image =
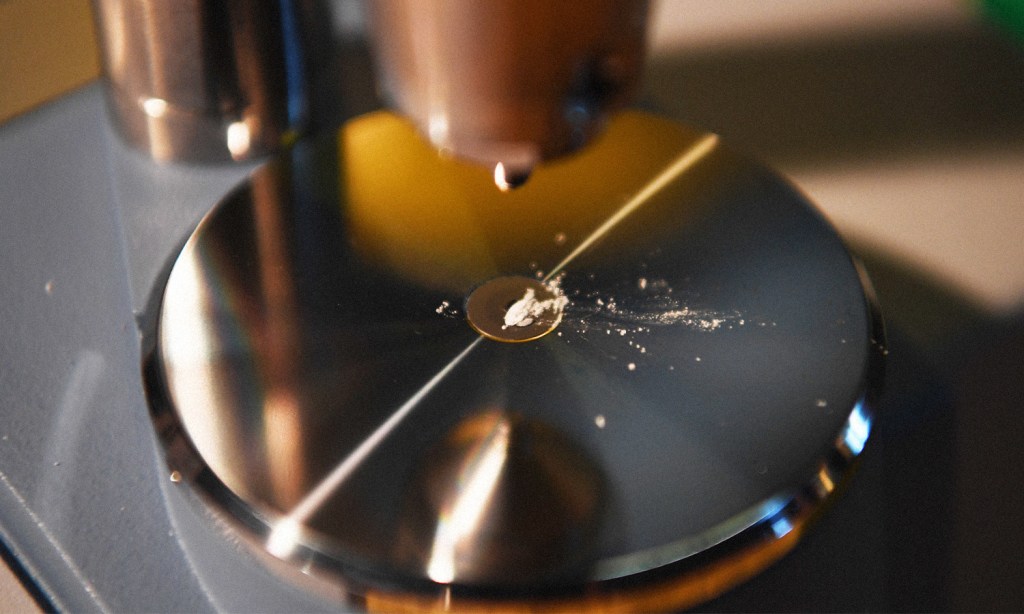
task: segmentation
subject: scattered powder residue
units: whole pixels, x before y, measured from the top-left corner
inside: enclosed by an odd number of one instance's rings
[[[522,297],[508,308],[504,317],[503,328],[530,326],[545,312],[561,311],[563,316],[561,328],[582,335],[594,333],[621,338],[638,354],[649,355],[649,349],[645,341],[657,329],[663,327],[681,327],[700,332],[730,330],[750,324],[762,327],[775,326],[774,322],[753,320],[736,311],[729,312],[696,307],[674,294],[674,287],[665,279],[649,276],[637,276],[631,284],[618,283],[617,290],[601,292],[568,288],[563,290],[563,282],[567,274],[563,272],[554,279],[544,282],[556,296],[539,301],[534,289],[527,289]],[[461,317],[460,311],[445,300],[434,310],[440,315],[448,317]],[[595,287],[596,275],[592,272],[585,275],[584,287]],[[536,262],[529,262],[528,266],[539,279],[545,275]],[[555,234],[555,241],[558,245],[566,239],[562,232]],[[626,365],[631,372],[637,369],[636,363]],[[694,357],[695,362],[701,362],[701,357]],[[556,336],[564,337],[560,329]]]
[[[444,300],[435,310],[436,313],[448,318],[453,318],[460,317],[460,313],[458,309],[451,304],[448,300]]]
[[[563,232],[558,232],[554,237],[554,243],[559,246],[564,245],[567,239],[567,235]]]
[[[52,295],[54,288],[54,280],[51,279],[46,282],[44,286],[44,290],[47,295]]]
[[[825,408],[828,404],[826,400],[822,399],[817,399],[816,404],[817,407],[821,408]]]
[[[629,282],[621,281],[600,291],[573,288],[572,275],[559,275],[560,289],[566,298],[561,328],[576,334],[566,336],[566,342],[578,335],[582,339],[595,334],[620,339],[634,354],[627,368],[632,371],[643,365],[641,360],[658,354],[658,330],[664,327],[677,327],[705,333],[735,329],[752,324],[769,325],[735,311],[730,312],[700,307],[692,304],[698,297],[689,293],[679,292],[667,280],[647,274],[638,275]],[[587,273],[581,278],[583,288],[601,287],[594,273]],[[510,314],[511,321],[523,318],[523,313]],[[700,362],[701,358],[696,356],[695,361]]]
[[[728,321],[726,318],[709,312],[700,313],[685,307],[678,309],[668,311],[653,315],[650,320],[654,324],[662,325],[683,324],[692,328],[703,330],[715,330],[719,328]]]
[[[613,331],[622,337],[630,333],[650,332],[650,327],[680,326],[699,331],[711,331],[745,325],[747,320],[738,313],[695,308],[685,304],[680,298],[673,296],[673,289],[665,279],[638,277],[633,290],[625,290],[619,297],[608,293],[588,292],[567,293],[571,299],[570,307],[566,312],[566,320],[574,323],[578,333],[586,333],[592,329],[605,330],[609,335]]]

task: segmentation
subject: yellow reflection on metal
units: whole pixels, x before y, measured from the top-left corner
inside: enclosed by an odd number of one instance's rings
[[[818,473],[817,478],[819,483],[825,494],[833,492],[835,489],[836,485],[831,476],[827,466],[822,466]]]
[[[638,208],[646,203],[671,182],[678,179],[696,163],[710,153],[718,142],[718,137],[712,134],[704,137],[690,148],[684,151],[661,172],[647,183],[618,210],[581,242],[577,247],[546,275],[545,281],[550,280],[561,271],[575,258],[599,240]]]
[[[561,267],[600,240],[609,240],[612,226],[625,237],[658,231],[651,225],[659,218],[654,214],[645,222],[621,223],[643,204],[646,211],[659,205],[673,208],[670,214],[674,224],[692,214],[695,206],[687,197],[700,183],[700,173],[686,172],[713,148],[716,137],[696,132],[673,122],[638,112],[622,113],[611,121],[605,133],[582,153],[537,167],[524,186],[503,193],[495,187],[493,170],[440,155],[405,120],[384,111],[353,120],[339,135],[342,181],[354,245],[365,259],[416,284],[443,291],[464,293],[481,280],[504,274],[521,274],[538,270],[546,272]],[[614,249],[589,251],[589,258],[614,259],[620,256]]]

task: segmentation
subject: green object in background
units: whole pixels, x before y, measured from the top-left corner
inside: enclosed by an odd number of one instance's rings
[[[1018,42],[1024,43],[1024,0],[982,0],[980,4],[983,11],[986,16],[1016,36]]]

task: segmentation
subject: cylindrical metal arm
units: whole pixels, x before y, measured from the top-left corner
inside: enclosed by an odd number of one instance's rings
[[[102,61],[114,120],[126,140],[160,160],[241,160],[259,156],[272,151],[304,127],[308,117],[307,28],[304,15],[308,1],[288,0],[269,2],[265,0],[93,0],[101,43]]]
[[[538,0],[371,0],[370,22],[371,40],[376,46],[379,78],[392,104],[411,118],[437,147],[464,158],[491,165],[501,162],[508,169],[526,171],[539,161],[568,153],[586,143],[601,125],[606,112],[626,102],[637,86],[642,63],[648,7],[646,0],[596,0],[585,2]]]

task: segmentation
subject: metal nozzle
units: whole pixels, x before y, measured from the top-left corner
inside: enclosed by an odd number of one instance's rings
[[[637,84],[642,63],[648,4],[646,0],[600,0],[584,3],[541,0],[379,0],[371,4],[370,19],[371,39],[376,46],[379,78],[392,103],[415,122],[434,145],[457,156],[492,166],[500,162],[508,169],[523,173],[539,161],[568,153],[586,143],[602,123],[605,113],[627,101]]]

